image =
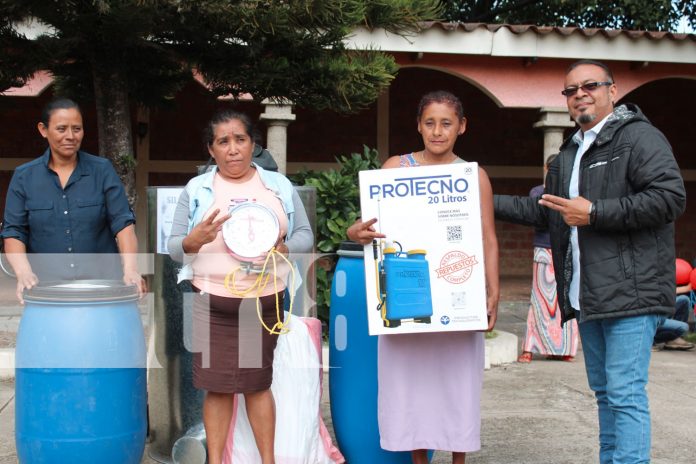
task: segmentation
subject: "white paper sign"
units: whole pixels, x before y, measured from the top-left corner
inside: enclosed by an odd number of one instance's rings
[[[379,218],[374,228],[388,236],[376,246],[367,244],[364,255],[369,329],[370,335],[471,330],[483,330],[487,328],[485,277],[477,163],[459,163],[447,165],[363,171],[359,173],[362,219]]]
[[[157,241],[156,248],[158,254],[169,254],[167,248],[167,243],[171,230],[174,215],[179,196],[185,187],[174,187],[170,188],[157,188]]]

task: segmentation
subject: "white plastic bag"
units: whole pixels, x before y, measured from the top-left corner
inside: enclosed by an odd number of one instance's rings
[[[274,353],[272,390],[276,406],[275,454],[277,464],[333,464],[346,462],[341,453],[333,444],[322,419],[320,405],[322,390],[321,326],[319,319],[293,316],[290,320],[288,333],[280,336]],[[261,460],[248,419],[245,408],[243,395],[236,395],[234,412],[223,459],[223,464],[260,464]]]

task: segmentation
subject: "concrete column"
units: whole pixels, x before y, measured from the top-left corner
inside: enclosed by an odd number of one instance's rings
[[[296,115],[292,113],[293,106],[291,102],[287,100],[281,101],[275,101],[266,99],[261,102],[265,107],[265,112],[260,115],[260,120],[267,121],[267,127],[266,148],[272,155],[278,166],[278,172],[286,174],[287,158],[287,125],[296,119]]]
[[[557,154],[563,141],[563,135],[566,128],[574,127],[575,123],[570,118],[567,108],[559,107],[542,107],[540,110],[540,120],[534,123],[533,127],[543,129],[544,133],[544,141],[543,162],[542,166],[546,164],[548,157],[554,154]]]

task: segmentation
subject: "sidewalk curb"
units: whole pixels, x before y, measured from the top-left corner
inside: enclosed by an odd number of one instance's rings
[[[0,316],[0,331],[8,332],[12,332],[16,333],[18,330],[21,316],[16,316],[4,317]]]
[[[513,333],[497,330],[495,330],[497,336],[491,339],[486,339],[485,344],[485,369],[487,370],[494,366],[516,362],[518,346],[518,337]]]
[[[14,378],[15,374],[15,348],[0,348],[0,379],[10,379]]]

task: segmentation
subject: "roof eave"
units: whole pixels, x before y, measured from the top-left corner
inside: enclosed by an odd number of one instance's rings
[[[346,41],[348,48],[367,49],[372,48],[390,52],[431,53],[473,55],[486,55],[500,57],[526,57],[568,59],[588,59],[649,62],[696,63],[696,54],[694,50],[696,34],[675,34],[660,32],[620,31],[611,30],[501,25],[439,23],[425,23],[420,33],[405,37],[379,29],[357,28]]]

